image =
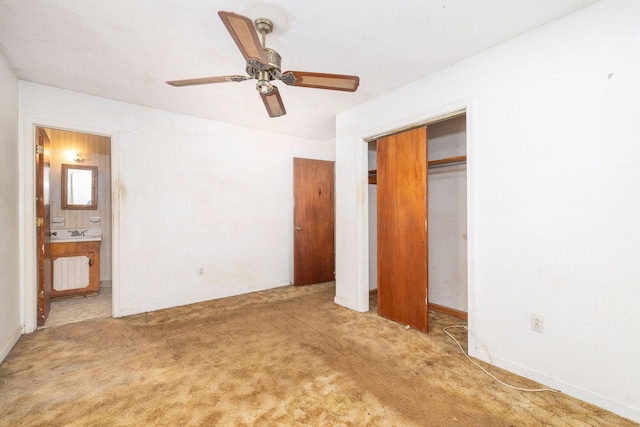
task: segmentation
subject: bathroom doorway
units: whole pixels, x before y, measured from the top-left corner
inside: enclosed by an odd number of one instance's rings
[[[38,258],[45,257],[48,269],[38,269],[38,283],[50,281],[49,289],[38,286],[38,328],[49,327],[103,317],[111,317],[113,312],[112,298],[112,255],[111,141],[111,137],[48,127],[37,127],[36,135],[44,134],[49,141],[48,160],[48,173],[38,174],[36,186],[38,200],[43,196],[49,212],[43,219],[48,236],[41,243],[44,249],[38,252]],[[82,192],[83,179],[85,175],[91,177],[87,184],[87,193]],[[48,313],[40,311],[50,297],[50,309]],[[73,197],[86,197],[90,200],[73,201]]]

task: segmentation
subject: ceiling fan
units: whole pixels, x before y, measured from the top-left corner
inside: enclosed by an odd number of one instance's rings
[[[257,79],[256,88],[259,92],[270,117],[277,117],[287,114],[278,90],[271,82],[275,80],[279,80],[290,86],[295,86],[355,92],[360,82],[358,76],[295,71],[281,72],[281,56],[274,50],[266,47],[266,35],[272,32],[273,24],[270,20],[262,18],[256,19],[254,24],[248,17],[230,12],[220,11],[218,13],[227,29],[246,60],[246,71],[249,76],[237,75],[209,77],[183,80],[167,81],[169,85],[178,87],[203,84],[229,82],[239,82],[253,79]],[[258,36],[258,31],[262,37],[262,43]]]

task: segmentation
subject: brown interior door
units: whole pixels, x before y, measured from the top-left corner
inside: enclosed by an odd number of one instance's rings
[[[330,161],[294,158],[294,285],[304,285],[331,281],[335,279],[334,191],[334,162]]]
[[[426,126],[383,138],[377,141],[377,176],[378,278],[378,314],[424,332],[428,332],[428,315],[427,300],[428,278],[427,187],[427,133]]]
[[[44,129],[37,128],[36,164],[37,178],[36,182],[37,228],[38,270],[37,276],[38,288],[37,298],[38,318],[38,326],[44,325],[48,316],[50,309],[52,282],[52,265],[50,249],[50,209],[49,186],[50,164],[50,141]]]

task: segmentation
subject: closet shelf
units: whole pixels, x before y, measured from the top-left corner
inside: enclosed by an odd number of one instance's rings
[[[439,167],[446,166],[454,164],[465,163],[467,159],[467,155],[461,155],[459,156],[454,156],[452,157],[428,161],[428,167]],[[377,169],[373,169],[368,171],[368,184],[377,184]]]

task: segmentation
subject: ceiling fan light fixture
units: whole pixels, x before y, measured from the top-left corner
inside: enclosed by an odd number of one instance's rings
[[[273,89],[273,85],[268,81],[259,81],[256,85],[256,89],[261,93],[266,94],[270,93]]]
[[[261,71],[258,75],[258,81],[256,85],[256,89],[263,94],[267,94],[273,91],[273,86],[270,81],[270,74],[266,71]]]

